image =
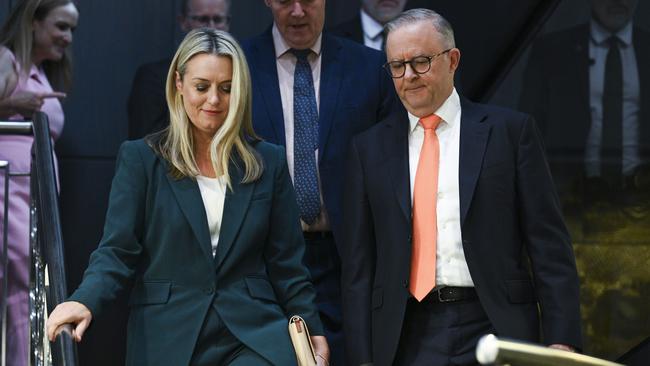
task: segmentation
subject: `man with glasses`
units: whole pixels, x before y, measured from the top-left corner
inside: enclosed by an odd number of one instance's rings
[[[380,67],[385,60],[381,53],[351,41],[322,33],[325,16],[325,0],[265,0],[273,15],[273,25],[262,34],[243,43],[251,71],[253,87],[253,122],[256,133],[267,141],[285,146],[289,171],[294,182],[306,247],[304,262],[309,269],[317,292],[317,304],[332,353],[331,365],[343,366],[340,261],[337,247],[341,238],[343,178],[344,161],[350,138],[384,118],[399,107],[388,77]]]
[[[476,365],[474,351],[479,338],[487,333],[533,342],[542,342],[556,348],[572,350],[581,346],[578,278],[571,244],[534,122],[529,116],[517,112],[470,102],[456,92],[453,81],[460,59],[450,24],[440,15],[430,10],[414,9],[405,12],[387,25],[387,72],[393,79],[397,93],[408,112],[391,116],[353,139],[348,160],[346,190],[344,196],[344,240],[342,245],[345,328],[348,365]]]
[[[171,63],[171,58],[141,65],[136,72],[128,102],[128,139],[136,139],[141,138],[150,133],[156,132],[161,130],[169,125],[169,114],[165,97],[165,84],[169,67]],[[178,24],[183,32],[188,32],[194,28],[207,27],[228,31],[230,22],[230,0],[182,0],[181,11],[177,18]]]

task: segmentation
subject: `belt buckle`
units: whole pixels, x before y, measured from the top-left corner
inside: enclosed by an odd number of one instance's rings
[[[445,299],[441,296],[442,290],[446,288],[445,286],[437,291],[437,297],[439,302],[441,303],[445,303],[454,302],[457,300],[453,298],[453,297]]]

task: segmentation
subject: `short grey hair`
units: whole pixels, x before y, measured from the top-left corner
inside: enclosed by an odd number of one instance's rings
[[[396,29],[406,25],[418,22],[429,22],[441,36],[446,48],[455,48],[455,42],[454,33],[451,25],[443,16],[432,10],[428,9],[419,8],[405,11],[397,17],[385,25],[384,30],[387,38],[390,33]]]

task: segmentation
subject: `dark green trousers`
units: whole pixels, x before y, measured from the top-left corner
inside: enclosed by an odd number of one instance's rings
[[[272,364],[261,356],[240,342],[227,328],[215,310],[211,307],[205,319],[194,350],[190,364],[192,366],[219,366],[223,365],[234,366],[267,366]]]

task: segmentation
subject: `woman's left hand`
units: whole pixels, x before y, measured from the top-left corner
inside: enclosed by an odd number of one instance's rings
[[[317,366],[329,366],[330,350],[326,338],[323,336],[311,336],[311,341],[314,348],[314,352],[316,357]]]

